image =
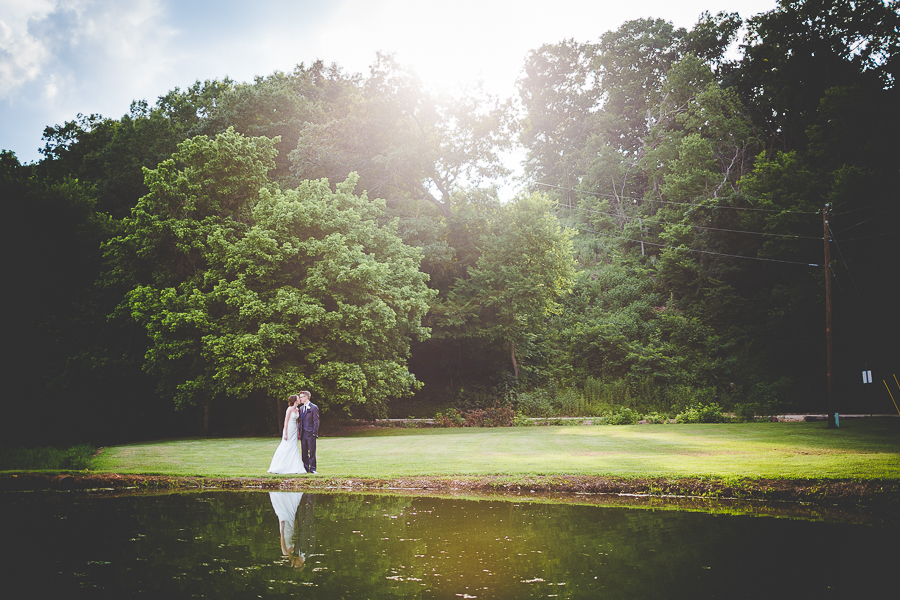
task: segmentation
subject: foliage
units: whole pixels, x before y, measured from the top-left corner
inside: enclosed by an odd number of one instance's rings
[[[529,392],[519,392],[517,395],[517,406],[519,411],[525,416],[538,418],[555,416],[556,412],[553,405],[553,397],[547,390],[540,389]]]
[[[11,152],[0,153],[5,255],[10,257],[9,385],[14,399],[4,421],[6,436],[46,435],[45,400],[76,407],[70,419],[49,423],[54,440],[196,433],[199,422],[231,434],[266,430],[281,420],[272,397],[309,386],[330,406],[355,405],[383,417],[388,404],[411,393],[424,415],[449,406],[465,411],[516,401],[522,413],[596,415],[624,408],[660,416],[714,403],[746,419],[778,410],[821,411],[826,382],[822,372],[822,205],[829,207],[835,318],[836,399],[875,407],[876,398],[859,398],[857,361],[884,374],[898,360],[895,299],[882,268],[896,255],[892,226],[900,180],[894,149],[900,130],[897,114],[898,10],[894,0],[786,0],[744,21],[736,13],[702,14],[691,29],[653,18],[629,21],[589,43],[566,39],[528,52],[519,86],[522,114],[517,123],[512,101],[493,97],[476,87],[453,95],[434,95],[389,56],[380,54],[365,76],[318,62],[241,83],[224,78],[169,91],[154,102],[138,100],[118,119],[91,113],[45,129],[42,162],[22,166]],[[508,172],[501,159],[516,140],[525,153],[524,193],[502,203],[496,185]]]
[[[517,416],[515,411],[510,404],[497,402],[493,406],[486,408],[478,408],[462,411],[452,408],[446,410],[435,415],[435,422],[440,427],[509,427],[514,425]]]
[[[777,412],[777,402],[771,401],[763,401],[739,403],[735,405],[733,409],[735,417],[738,421],[749,422],[753,422],[761,419],[767,421]]]
[[[438,412],[435,416],[436,423],[441,427],[458,427],[463,426],[466,421],[465,417],[456,409],[450,408],[443,412]]]
[[[458,279],[450,293],[444,312],[447,324],[457,330],[459,336],[482,338],[508,346],[513,375],[518,378],[518,360],[516,353],[527,358],[532,351],[531,344],[547,319],[561,311],[559,300],[570,290],[574,269],[570,244],[571,233],[562,228],[550,211],[550,203],[546,198],[536,195],[521,197],[502,207],[491,227],[491,234],[482,239],[482,252],[475,265],[468,270],[468,277]]]
[[[526,416],[521,413],[517,412],[513,420],[512,425],[514,427],[521,427],[534,426],[535,424],[532,418]]]
[[[492,407],[483,409],[474,409],[464,413],[465,419],[464,427],[508,427],[512,426],[516,415],[515,411],[510,404],[498,404]]]
[[[526,417],[544,418],[556,416],[565,416],[569,417],[582,416],[597,416],[601,411],[596,409],[586,401],[585,395],[576,389],[568,388],[559,389],[551,388],[540,388],[530,391],[521,391],[517,393],[516,405],[519,412]]]
[[[721,408],[718,404],[714,403],[703,405],[699,403],[693,403],[675,416],[676,423],[722,423],[726,421],[726,417],[721,413]]]
[[[126,224],[126,233],[109,244],[109,255],[120,277],[135,277],[126,308],[149,331],[153,344],[147,355],[147,368],[156,374],[180,405],[202,402],[218,395],[245,397],[257,389],[276,399],[301,389],[311,389],[332,407],[364,403],[378,413],[387,397],[404,395],[417,384],[405,367],[410,337],[425,339],[429,331],[419,326],[430,296],[422,273],[417,270],[420,254],[400,241],[394,224],[380,225],[384,204],[351,194],[357,180],[352,177],[332,192],[327,181],[305,182],[295,190],[272,189],[265,178],[274,157],[273,142],[264,138],[246,138],[230,130],[212,140],[199,137],[182,144],[173,158],[146,174],[151,193],[142,199]]]
[[[174,152],[178,143],[189,137],[192,131],[215,105],[217,100],[234,84],[229,78],[219,81],[197,82],[184,91],[177,88],[160,97],[152,108],[144,99],[133,102],[128,113],[118,120],[107,118],[97,114],[85,115],[79,114],[76,119],[63,124],[45,128],[43,138],[47,142],[41,152],[47,159],[40,164],[40,170],[56,180],[71,176],[97,187],[98,209],[117,218],[126,217],[139,198],[147,192],[142,169],[155,167]]]
[[[89,469],[96,449],[86,443],[68,448],[46,447],[27,448],[23,447],[6,447],[0,448],[0,470],[84,470]]]
[[[609,425],[632,425],[637,424],[640,419],[640,414],[632,409],[626,407],[615,410],[603,416],[603,423]]]
[[[367,80],[351,82],[338,110],[329,111],[327,117],[302,129],[296,148],[290,155],[294,171],[300,179],[326,178],[341,181],[353,172],[360,174],[359,185],[372,195],[394,201],[405,198],[432,203],[445,217],[450,215],[452,194],[465,182],[477,186],[484,178],[497,178],[509,174],[500,159],[500,152],[508,148],[512,123],[509,103],[501,103],[479,90],[458,98],[435,97],[427,93],[416,77],[400,68],[391,55],[379,54]]]
[[[670,422],[670,418],[668,414],[664,414],[657,412],[652,412],[644,415],[642,420],[649,424],[666,424]]]
[[[247,137],[266,137],[276,140],[275,148],[278,152],[274,169],[268,174],[272,180],[282,183],[284,187],[295,187],[301,181],[292,175],[290,155],[296,148],[305,128],[324,122],[329,114],[343,112],[352,95],[352,91],[358,84],[358,76],[345,74],[337,65],[326,66],[322,61],[316,61],[308,67],[301,63],[288,73],[278,71],[266,77],[257,76],[252,83],[233,83],[224,90],[192,130],[192,133],[212,136],[225,132],[230,128]],[[337,181],[344,181],[350,173],[345,173]]]

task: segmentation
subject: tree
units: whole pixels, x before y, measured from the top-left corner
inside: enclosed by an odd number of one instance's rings
[[[336,64],[326,67],[322,61],[317,61],[308,67],[301,63],[288,73],[278,71],[266,77],[257,76],[252,83],[238,83],[225,90],[193,130],[196,134],[215,135],[233,127],[237,132],[250,137],[262,136],[279,139],[276,148],[278,152],[275,169],[270,175],[271,179],[293,187],[299,182],[291,173],[290,153],[295,150],[302,132],[307,126],[322,123],[329,115],[344,114],[348,97],[359,84],[360,75],[346,75]]]
[[[803,149],[807,142],[807,129],[817,117],[819,103],[829,88],[861,85],[868,89],[890,89],[895,87],[900,55],[900,4],[895,0],[780,0],[776,9],[750,18],[744,54],[740,62],[738,83],[744,102],[756,109],[756,120],[768,135],[771,148],[787,151]]]
[[[4,341],[8,350],[4,363],[4,379],[7,392],[3,437],[9,443],[57,443],[122,441],[118,432],[125,431],[121,408],[122,389],[128,390],[136,405],[128,414],[131,439],[144,433],[143,422],[135,426],[130,419],[154,420],[142,403],[140,372],[135,376],[123,359],[112,327],[106,320],[106,310],[117,301],[107,290],[96,287],[103,263],[99,246],[113,234],[116,228],[107,215],[96,212],[96,200],[92,188],[70,177],[56,182],[40,175],[35,164],[22,166],[11,152],[0,152],[0,189],[5,215],[2,230],[5,282],[10,291],[5,303]],[[66,419],[50,419],[47,415],[47,401],[69,407]],[[128,388],[115,388],[124,379],[128,379]]]
[[[182,143],[171,159],[146,172],[149,191],[126,221],[126,233],[109,244],[108,253],[119,277],[135,274],[124,308],[148,331],[151,341],[145,367],[159,378],[161,390],[182,406],[228,397],[244,398],[257,391],[278,399],[305,387],[324,399],[324,408],[363,404],[378,415],[388,397],[409,393],[417,384],[405,366],[411,338],[425,339],[429,332],[420,325],[431,295],[426,286],[426,276],[418,271],[420,252],[401,243],[394,223],[379,224],[385,203],[352,194],[356,181],[353,176],[332,191],[327,181],[305,182],[296,189],[283,191],[269,184],[265,174],[274,167],[275,140],[242,137],[231,129],[211,140],[200,136]]]
[[[571,39],[552,45],[546,44],[526,56],[524,70],[525,76],[519,81],[519,92],[526,114],[521,127],[520,141],[528,150],[525,163],[527,175],[534,181],[572,188],[579,174],[582,151],[592,132],[591,117],[599,108],[602,98],[598,77],[593,63],[596,57],[596,44],[581,44]]]
[[[499,152],[510,147],[510,131],[513,124],[508,104],[499,102],[479,91],[459,98],[435,97],[427,93],[416,78],[398,67],[390,56],[379,54],[368,78],[347,97],[347,101],[320,123],[311,123],[302,131],[295,151],[291,153],[294,172],[301,179],[328,178],[333,181],[343,180],[351,172],[359,172],[359,185],[371,195],[385,198],[390,204],[405,200],[424,201],[434,204],[445,218],[451,211],[451,196],[459,187],[476,186],[485,179],[505,176],[508,172],[501,162]]]
[[[545,328],[547,320],[560,311],[560,298],[570,291],[575,270],[571,247],[572,232],[561,227],[551,210],[553,204],[542,194],[520,197],[501,208],[482,241],[482,252],[474,267],[470,268],[466,278],[458,280],[451,291],[446,312],[448,323],[459,328],[459,336],[483,338],[507,347],[514,376],[519,377],[519,356],[527,356],[536,334]]]
[[[144,100],[133,102],[128,113],[117,120],[93,114],[88,116],[79,114],[77,118],[64,124],[45,128],[43,138],[47,142],[41,151],[45,158],[40,164],[40,172],[58,181],[70,175],[96,187],[98,199],[98,210],[118,219],[127,216],[139,198],[147,192],[143,177],[143,167],[152,168],[176,151],[176,145],[185,139],[215,104],[217,98],[234,83],[227,79],[220,81],[197,82],[185,91],[176,88],[158,99],[156,105],[152,107]]]

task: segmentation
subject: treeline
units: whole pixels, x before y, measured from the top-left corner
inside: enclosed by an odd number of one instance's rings
[[[892,216],[898,215],[898,2],[805,1],[742,20],[737,14],[702,15],[690,31],[653,18],[628,22],[591,43],[569,40],[536,49],[526,57],[517,100],[495,98],[475,87],[454,97],[433,95],[388,56],[380,55],[366,76],[320,62],[242,83],[225,78],[171,91],[152,104],[138,100],[120,120],[91,115],[45,129],[42,161],[24,166],[8,151],[0,159],[8,280],[5,440],[21,443],[84,441],[103,443],[168,435],[269,433],[278,427],[283,397],[308,388],[327,414],[426,416],[450,408],[573,406],[671,413],[710,403],[745,413],[825,409],[823,207],[828,206],[834,276],[836,411],[882,411],[880,392],[865,396],[857,373],[867,366],[884,379],[898,363]],[[518,145],[527,151],[523,194],[501,203],[494,184],[509,173],[500,157]]]

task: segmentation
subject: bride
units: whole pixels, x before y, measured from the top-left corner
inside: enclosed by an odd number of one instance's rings
[[[268,469],[269,473],[283,474],[306,473],[302,461],[298,445],[298,438],[299,396],[291,395],[288,400],[289,404],[286,412],[281,442],[276,450]]]

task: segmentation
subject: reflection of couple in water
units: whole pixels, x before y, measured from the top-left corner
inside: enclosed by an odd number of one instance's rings
[[[269,492],[270,500],[279,519],[279,528],[282,554],[289,559],[291,566],[298,569],[302,569],[309,558],[315,551],[316,537],[315,538],[314,494],[298,492]]]

